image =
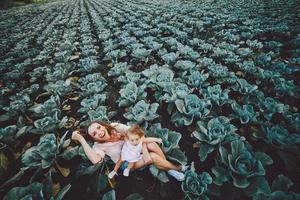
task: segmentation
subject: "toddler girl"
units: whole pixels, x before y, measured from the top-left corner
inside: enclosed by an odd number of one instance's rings
[[[143,143],[151,143],[153,142],[162,143],[162,139],[160,138],[149,137],[145,138],[145,135],[143,131],[137,126],[132,126],[127,132],[125,136],[125,142],[122,148],[121,155],[121,157],[116,164],[113,171],[109,173],[108,177],[111,179],[112,178],[116,175],[118,170],[122,164],[126,161],[128,162],[128,165],[126,169],[124,169],[123,174],[125,176],[129,176],[130,171],[134,165],[134,163],[142,159],[142,147]]]

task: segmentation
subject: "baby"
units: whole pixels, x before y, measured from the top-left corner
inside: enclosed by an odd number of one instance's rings
[[[126,169],[124,169],[123,174],[125,176],[129,176],[130,171],[134,165],[134,163],[142,159],[142,147],[143,143],[149,143],[153,142],[162,143],[162,139],[160,138],[149,137],[145,138],[144,132],[137,126],[132,126],[127,132],[125,136],[125,142],[122,148],[121,153],[121,157],[116,164],[113,171],[110,172],[108,176],[110,179],[114,177],[117,173],[118,170],[122,164],[126,161],[128,162],[128,165]]]

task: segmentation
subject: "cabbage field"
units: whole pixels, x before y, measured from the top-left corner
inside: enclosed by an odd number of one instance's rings
[[[259,0],[255,1],[231,0],[68,0],[51,0],[42,4],[31,4],[0,11],[0,199],[9,200],[49,199],[54,200],[94,199],[111,200],[115,199],[176,200],[235,200],[300,200],[300,194],[300,102],[300,2],[295,0]],[[161,146],[169,161],[192,166],[185,173],[185,181],[179,182],[153,165],[131,173],[129,177],[118,176],[110,181],[107,175],[114,165],[108,156],[103,163],[94,164],[89,161],[80,145],[70,139],[72,131],[86,126],[92,119],[127,124],[138,124],[146,131],[146,135],[162,138],[163,142]]]

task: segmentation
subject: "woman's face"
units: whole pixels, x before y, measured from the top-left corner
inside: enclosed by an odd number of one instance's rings
[[[97,123],[93,123],[93,124],[89,126],[88,130],[88,134],[96,141],[106,141],[110,139],[110,135],[108,133],[107,129],[103,126]]]

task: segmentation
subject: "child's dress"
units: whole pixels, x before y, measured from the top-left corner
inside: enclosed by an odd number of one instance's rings
[[[122,148],[121,155],[121,160],[123,161],[132,162],[136,162],[142,158],[142,139],[139,144],[135,146],[130,143],[129,141],[125,141],[125,142]]]

